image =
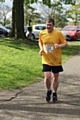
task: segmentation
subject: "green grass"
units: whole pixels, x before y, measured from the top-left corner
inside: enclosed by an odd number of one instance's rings
[[[41,61],[41,56],[39,54],[39,49],[37,41],[32,42],[34,41],[28,42],[30,41],[24,42],[21,41],[23,40],[19,40],[7,39],[9,38],[4,39],[0,38],[0,89],[16,89],[27,86],[32,83],[39,81],[43,77]],[[76,54],[79,49],[79,46],[80,42],[75,42],[75,44],[70,44],[67,48],[63,50],[63,63],[68,59],[75,54]]]
[[[63,63],[64,63],[74,55],[77,54],[80,49],[80,41],[76,41],[74,42],[69,42],[68,44],[68,48],[67,46],[64,50],[63,48],[62,55],[62,59]]]

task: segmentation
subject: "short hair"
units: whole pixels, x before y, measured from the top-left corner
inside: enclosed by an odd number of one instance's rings
[[[31,18],[29,21],[30,22],[32,22]]]
[[[54,26],[55,23],[53,18],[48,18],[47,20],[48,22],[52,22]]]

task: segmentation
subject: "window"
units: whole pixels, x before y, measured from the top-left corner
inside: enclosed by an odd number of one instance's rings
[[[39,26],[35,26],[35,29],[40,30],[40,27]]]

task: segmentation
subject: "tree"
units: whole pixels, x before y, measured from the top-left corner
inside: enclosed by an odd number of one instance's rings
[[[60,2],[64,2],[66,4],[70,4],[75,5],[76,1],[77,0],[60,0]]]
[[[64,11],[63,13],[64,9],[63,11],[64,8],[60,2],[55,3],[57,2],[53,3],[52,3],[50,7],[50,8],[47,6],[41,3],[40,4],[40,9],[42,12],[41,13],[43,14],[41,14],[43,18],[44,22],[49,16],[53,18],[54,18],[56,27],[61,27],[65,26],[66,23],[67,25],[68,19],[67,21],[67,16],[66,16]]]
[[[76,24],[80,24],[80,2],[76,2],[76,4],[71,6],[70,8],[66,13],[69,19],[70,18],[71,18],[73,22],[72,23],[76,25]]]
[[[12,11],[13,9],[12,14],[15,14],[13,15],[12,16],[12,27],[17,31],[13,33],[17,34],[16,35],[16,38],[19,39],[20,38],[24,39],[24,3],[26,2],[28,4],[36,2],[38,2],[38,0],[13,0],[13,7]],[[51,0],[42,0],[42,2],[46,5],[50,7],[51,5]],[[74,3],[72,2],[76,0],[59,0],[60,1],[57,0],[57,2],[62,1],[60,2],[65,2],[66,3],[66,1],[68,1],[70,2],[66,4],[73,4]],[[0,0],[0,2],[4,2],[6,0]]]
[[[4,25],[7,23],[5,22],[9,22],[9,23],[11,22],[7,19],[6,15],[7,16],[10,11],[11,13],[11,8],[8,6],[3,4],[3,3],[1,4],[0,5],[0,22]]]
[[[14,26],[15,30],[17,31],[15,32],[16,33],[16,37],[18,40],[20,38],[24,39],[24,5],[23,4],[24,4],[24,0],[13,0],[13,4],[14,6],[13,6],[13,9],[14,10],[13,13],[14,13],[14,16],[13,16],[14,21],[13,22],[14,22],[14,25],[15,27]],[[15,22],[14,21],[15,21]],[[12,26],[13,27],[13,26]]]
[[[30,19],[32,19],[33,24],[36,20],[36,22],[41,18],[41,16],[38,12],[37,14],[37,9],[32,7],[31,5],[25,4],[24,5],[24,25],[28,25]],[[37,18],[38,19],[36,19],[36,18]]]
[[[25,3],[28,4],[31,4],[35,2],[38,2],[38,0],[14,0],[15,8],[15,16],[16,20],[15,18],[16,25],[17,35],[17,39],[20,38],[24,38],[24,33],[23,35],[24,27],[24,12],[23,14],[24,6],[23,4]],[[43,3],[50,7],[51,5],[51,0],[42,0]],[[73,4],[73,1],[71,0],[71,3],[70,0],[69,1],[68,5],[69,4]],[[66,3],[66,1],[64,0],[60,0],[63,1]],[[20,21],[21,19],[21,23]]]
[[[15,18],[15,2],[13,0],[12,12],[12,29],[10,33],[10,37],[15,37],[16,35],[16,31]]]

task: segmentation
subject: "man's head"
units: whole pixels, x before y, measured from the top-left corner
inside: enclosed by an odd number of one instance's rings
[[[49,33],[53,31],[54,23],[54,19],[50,18],[46,21],[46,27]]]

